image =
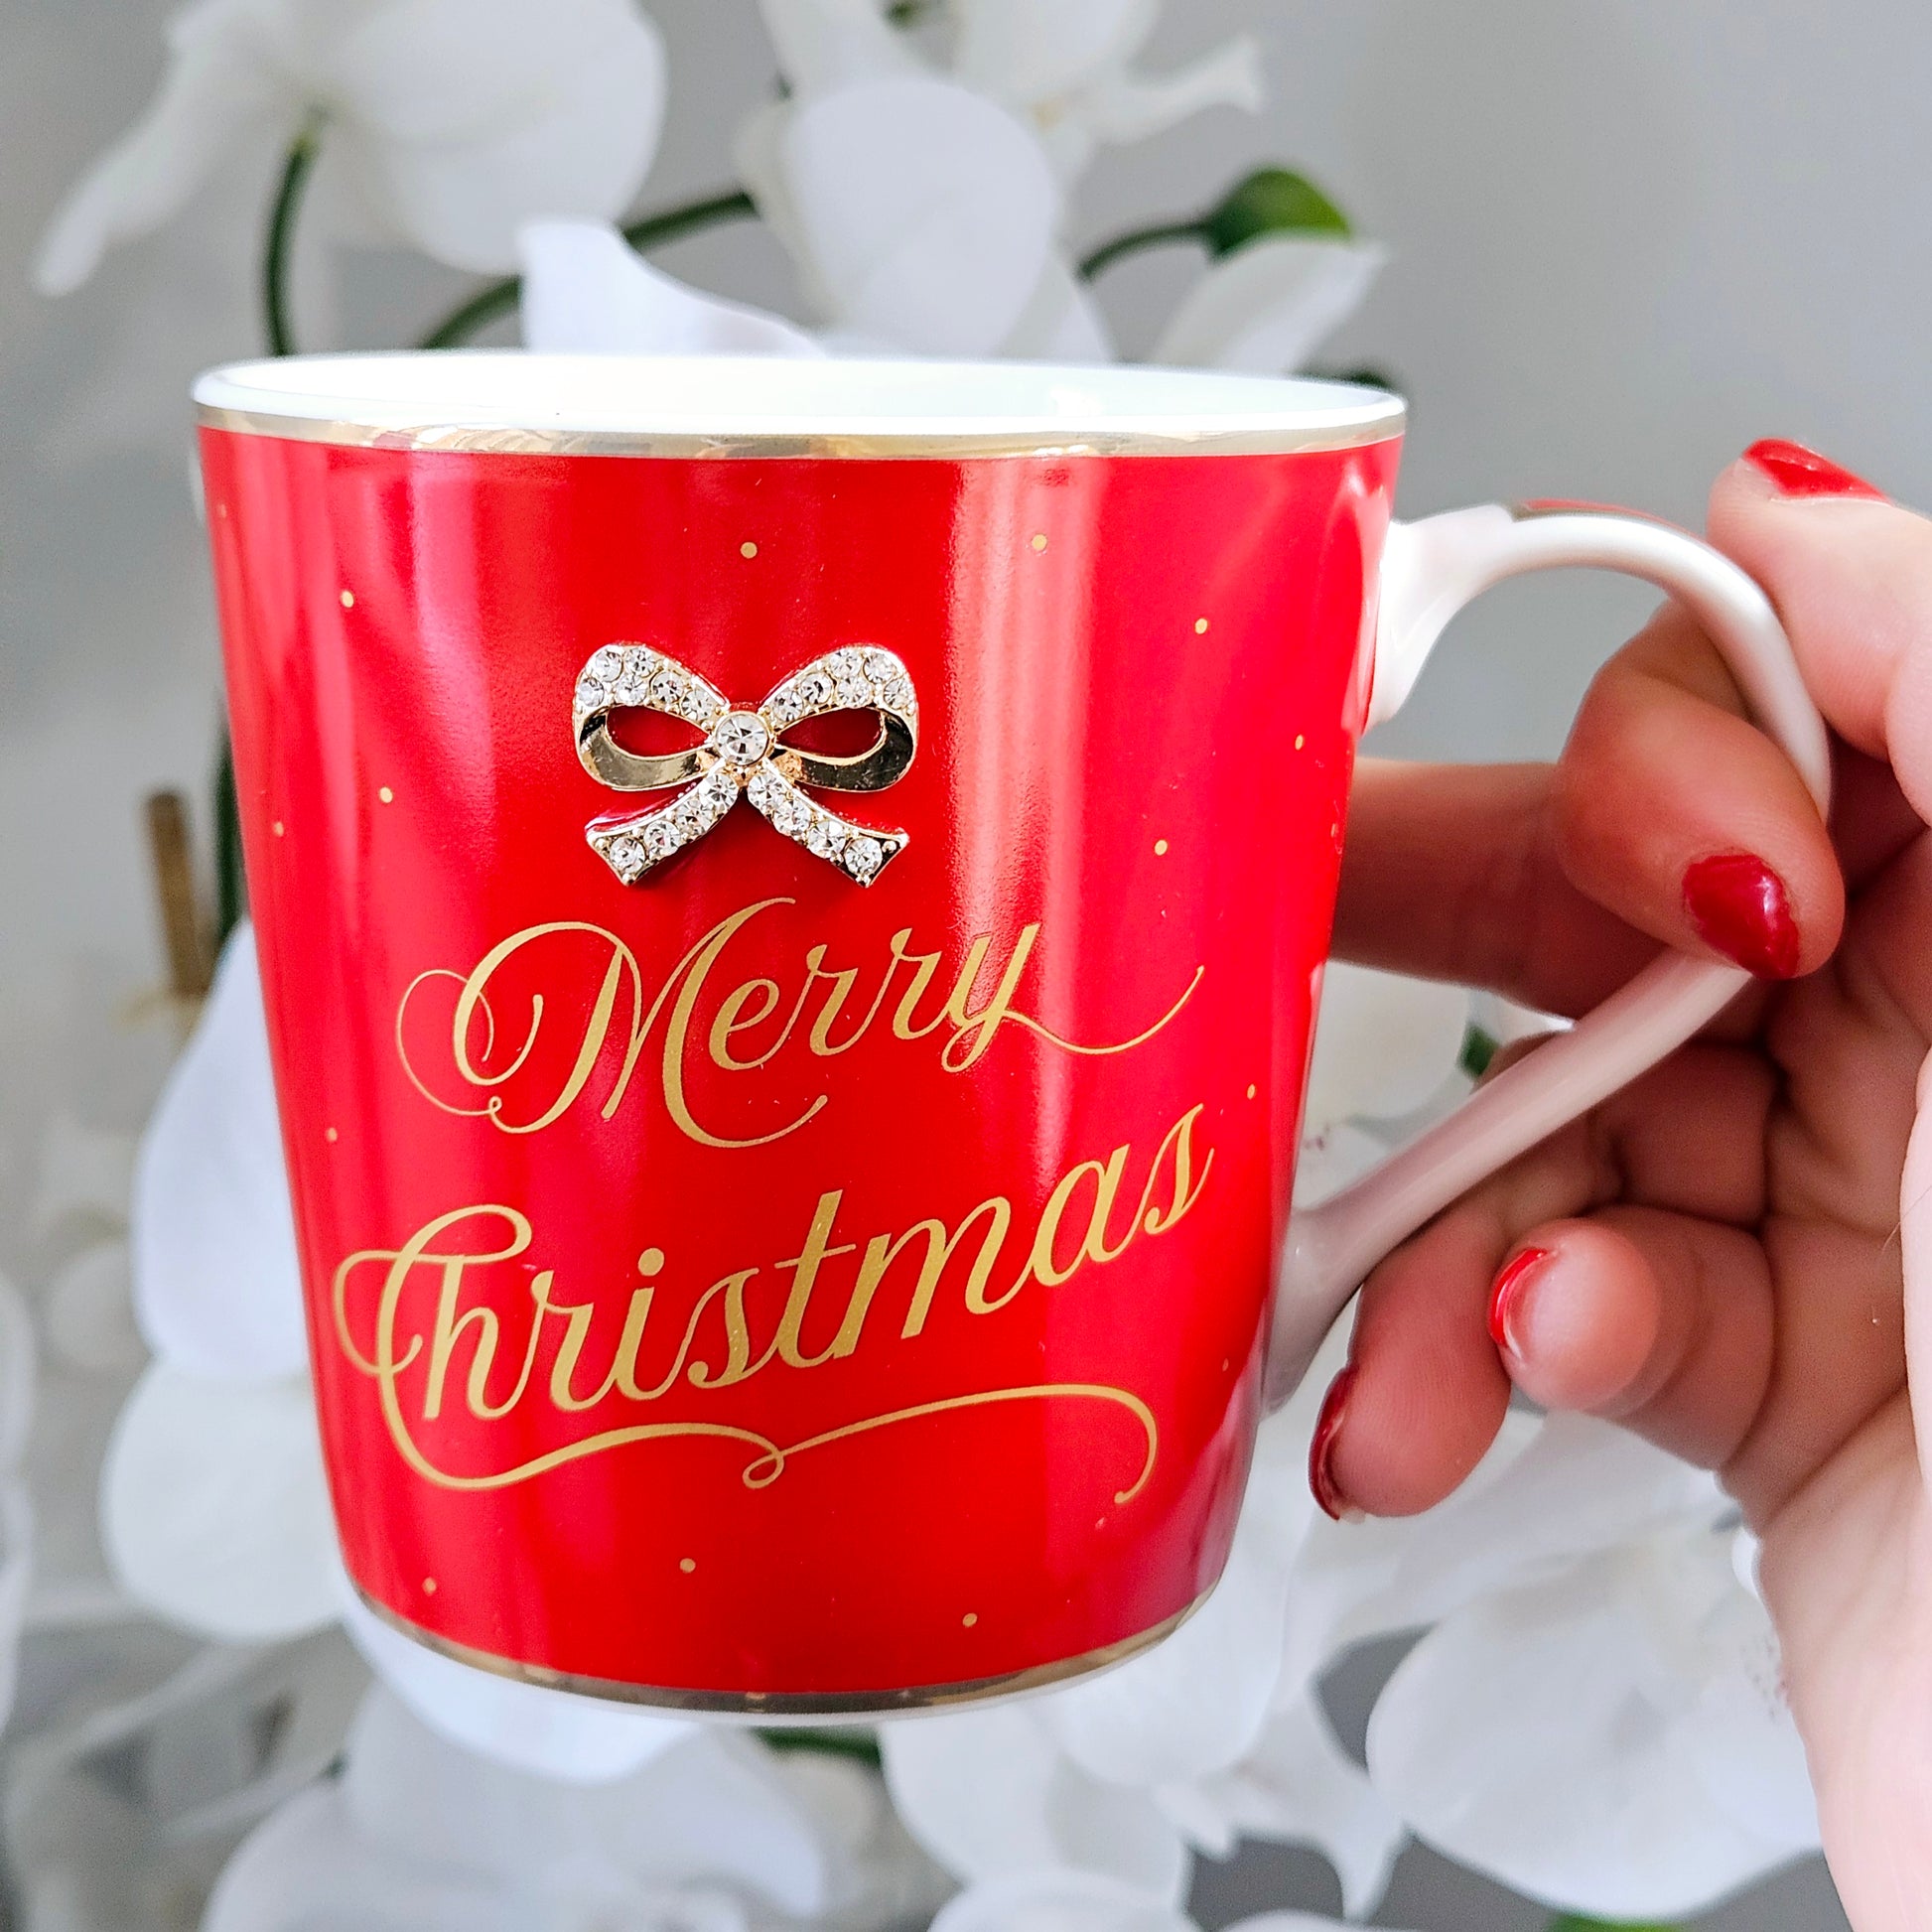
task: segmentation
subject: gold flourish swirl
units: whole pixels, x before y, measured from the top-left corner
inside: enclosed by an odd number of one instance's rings
[[[791,1458],[810,1450],[902,1422],[980,1407],[1030,1400],[1064,1398],[1109,1402],[1125,1409],[1142,1425],[1146,1445],[1142,1465],[1131,1484],[1113,1493],[1116,1505],[1124,1505],[1140,1494],[1151,1477],[1158,1455],[1159,1426],[1147,1403],[1131,1392],[1106,1385],[1073,1383],[1019,1386],[942,1399],[859,1420],[784,1447],[753,1429],[719,1423],[689,1422],[641,1424],[605,1431],[558,1448],[497,1472],[465,1476],[439,1468],[413,1440],[396,1394],[395,1375],[383,1374],[351,1348],[351,1359],[366,1372],[375,1372],[385,1421],[397,1451],[415,1472],[437,1487],[462,1491],[485,1491],[515,1486],[575,1460],[638,1443],[675,1438],[712,1438],[743,1443],[758,1451],[740,1473],[746,1488],[767,1488],[783,1474]]]

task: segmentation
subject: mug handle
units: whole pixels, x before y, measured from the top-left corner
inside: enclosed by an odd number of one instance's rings
[[[1668,953],[1577,1024],[1481,1087],[1455,1113],[1335,1197],[1293,1213],[1277,1294],[1265,1393],[1271,1411],[1292,1394],[1337,1315],[1377,1261],[1465,1191],[1679,1048],[1751,982],[1746,971]],[[1392,526],[1382,572],[1369,725],[1383,722],[1401,708],[1450,619],[1479,594],[1510,576],[1570,567],[1607,568],[1648,580],[1691,611],[1717,645],[1756,721],[1788,754],[1823,815],[1830,809],[1831,761],[1826,728],[1803,683],[1784,628],[1763,590],[1733,562],[1676,527],[1629,514],[1573,504],[1489,505]]]

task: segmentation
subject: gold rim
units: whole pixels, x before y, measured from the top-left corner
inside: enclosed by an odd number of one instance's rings
[[[1155,1627],[1078,1657],[1000,1676],[890,1693],[808,1694],[765,1694],[700,1691],[635,1685],[561,1672],[493,1655],[429,1632],[388,1607],[356,1584],[354,1587],[365,1606],[386,1625],[432,1652],[509,1680],[587,1697],[695,1715],[734,1716],[772,1725],[829,1719],[878,1717],[1015,1697],[1120,1664],[1172,1635],[1204,1603],[1211,1589]]]
[[[1279,455],[1340,451],[1397,440],[1406,428],[1406,407],[1393,399],[1390,410],[1364,420],[1295,429],[1292,425],[1169,433],[1140,429],[1050,437],[1038,429],[954,433],[926,430],[802,434],[757,432],[737,435],[592,430],[550,430],[456,423],[402,427],[247,411],[207,403],[197,404],[198,421],[205,427],[234,434],[344,446],[429,453],[701,459],[940,459]]]

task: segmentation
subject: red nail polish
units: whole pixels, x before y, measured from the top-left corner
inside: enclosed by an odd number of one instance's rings
[[[1783,439],[1765,439],[1746,450],[1744,458],[1768,477],[1784,496],[1795,498],[1826,497],[1850,497],[1884,500],[1884,493],[1857,475],[1803,445]]]
[[[1309,1462],[1310,1489],[1320,1508],[1331,1518],[1339,1522],[1361,1521],[1364,1513],[1349,1503],[1338,1485],[1332,1468],[1336,1441],[1359,1370],[1350,1364],[1337,1375],[1326,1394],[1311,1439]]]
[[[1551,1250],[1532,1246],[1515,1255],[1499,1272],[1492,1286],[1488,1313],[1488,1330],[1497,1347],[1515,1355],[1522,1355],[1515,1339],[1515,1325],[1521,1303],[1531,1277],[1550,1256]]]
[[[1749,853],[1716,855],[1691,865],[1684,878],[1683,897],[1686,909],[1700,935],[1716,950],[1757,976],[1772,979],[1792,979],[1799,969],[1800,939],[1783,883],[1774,872]]]

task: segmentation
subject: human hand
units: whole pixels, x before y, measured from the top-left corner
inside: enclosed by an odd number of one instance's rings
[[[1814,1775],[1828,1857],[1859,1932],[1932,1924],[1932,1505],[1913,1421],[1932,1401],[1932,525],[1795,445],[1760,445],[1716,484],[1710,538],[1766,586],[1789,628],[1806,680],[1835,734],[1838,793],[1828,835],[1795,772],[1753,727],[1716,651],[1683,613],[1669,608],[1602,671],[1557,767],[1418,767],[1364,762],[1357,780],[1334,949],[1368,964],[1489,986],[1546,1011],[1578,1015],[1615,988],[1663,942],[1746,965],[1766,981],[1670,1060],[1451,1207],[1380,1266],[1362,1292],[1351,1356],[1317,1427],[1310,1476],[1331,1513],[1409,1514],[1439,1501],[1472,1469],[1498,1429],[1513,1386],[1540,1404],[1602,1415],[1720,1473],[1762,1540],[1761,1578]]]

